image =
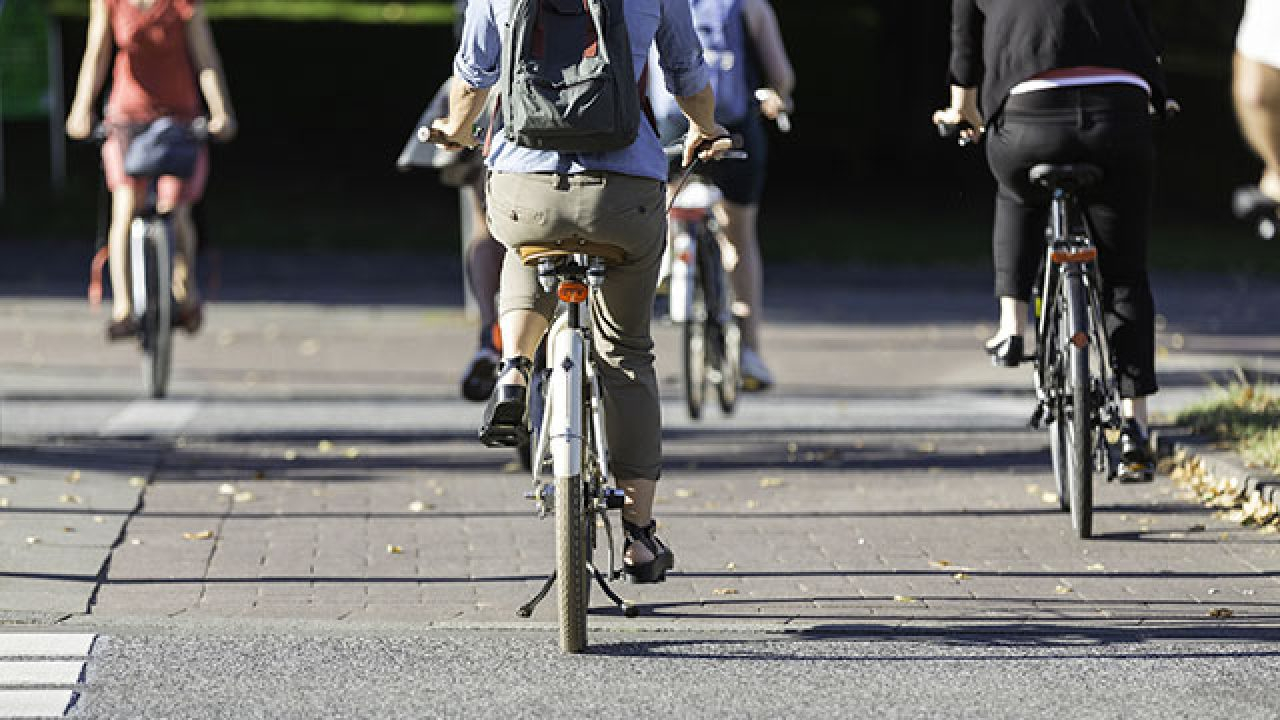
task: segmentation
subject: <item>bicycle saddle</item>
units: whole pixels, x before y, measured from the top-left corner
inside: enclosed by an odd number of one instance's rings
[[[1073,164],[1040,164],[1033,167],[1030,172],[1030,180],[1034,183],[1051,189],[1059,187],[1074,189],[1084,188],[1099,183],[1104,175],[1102,169],[1095,165],[1083,163]]]
[[[538,243],[526,243],[517,248],[524,265],[535,265],[542,260],[579,254],[602,258],[608,266],[621,264],[626,258],[626,253],[622,248],[611,244],[569,240],[569,241]]]

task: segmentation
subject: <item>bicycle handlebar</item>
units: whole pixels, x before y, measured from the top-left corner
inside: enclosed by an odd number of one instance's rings
[[[966,147],[973,144],[977,141],[977,136],[964,135],[965,131],[974,130],[974,126],[966,120],[960,123],[936,123],[936,128],[940,137],[946,140],[954,140],[962,147]]]

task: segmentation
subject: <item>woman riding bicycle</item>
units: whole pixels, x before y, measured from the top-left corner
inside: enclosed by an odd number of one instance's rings
[[[111,57],[112,40],[117,48],[110,93],[104,120],[109,132],[102,149],[103,167],[112,197],[112,217],[108,238],[113,307],[107,334],[110,340],[129,338],[137,332],[129,294],[128,231],[132,219],[145,200],[148,179],[127,176],[124,160],[132,134],[163,116],[189,123],[201,115],[200,92],[209,110],[208,133],[221,140],[231,140],[237,129],[217,51],[200,0],[91,0],[87,42],[75,95],[66,124],[69,137],[87,139],[93,131],[93,106],[105,81]],[[171,215],[176,241],[172,282],[173,296],[180,306],[174,323],[194,334],[204,319],[195,276],[196,231],[190,207],[201,198],[208,176],[207,149],[201,148],[193,176],[188,178],[162,177],[157,182],[157,210]]]
[[[1256,188],[1249,189],[1251,203],[1261,201],[1274,207],[1280,204],[1280,4],[1272,0],[1248,0],[1238,33],[1234,69],[1233,93],[1238,119],[1247,141],[1264,163],[1264,172]]]
[[[663,581],[674,556],[655,535],[652,507],[661,467],[660,397],[653,362],[650,322],[659,268],[665,245],[664,185],[668,164],[653,128],[641,118],[638,136],[629,146],[608,152],[564,153],[521,146],[497,131],[487,157],[489,222],[493,234],[508,248],[501,278],[499,300],[504,359],[497,385],[486,409],[480,437],[488,444],[500,444],[516,437],[527,424],[529,375],[533,358],[558,302],[555,294],[542,289],[535,268],[524,265],[516,248],[528,243],[593,242],[618,246],[625,251],[625,261],[609,268],[607,280],[592,307],[595,350],[601,376],[611,462],[609,473],[628,497],[622,513],[627,540],[623,567],[638,583]],[[649,46],[655,43],[671,89],[691,121],[687,156],[727,134],[714,120],[714,99],[686,0],[626,0],[624,15],[635,78],[641,77]],[[510,0],[472,0],[468,5],[461,44],[455,59],[448,117],[435,122],[435,140],[444,147],[474,147],[473,122],[483,109],[490,89],[502,77],[502,28],[512,14]],[[715,144],[717,154],[728,150],[728,142]],[[567,16],[575,3],[559,3]]]
[[[1155,35],[1143,0],[953,0],[951,106],[934,114],[936,124],[972,126],[962,132],[968,139],[986,138],[988,163],[998,182],[993,239],[996,293],[1000,307],[999,329],[984,345],[996,365],[1012,367],[1022,362],[1029,298],[1043,253],[1050,195],[1032,183],[1028,172],[1036,164],[1086,162],[1102,168],[1105,177],[1085,193],[1086,211],[1100,254],[1104,323],[1115,355],[1123,415],[1122,451],[1126,465],[1150,467],[1152,460],[1147,437],[1146,398],[1158,390],[1154,365],[1154,304],[1148,278],[1146,253],[1150,233],[1154,154],[1149,107],[1165,108],[1166,95]],[[1150,478],[1150,473],[1135,473],[1134,478]]]
[[[767,161],[767,137],[759,113],[772,120],[791,109],[795,77],[774,12],[767,0],[689,0],[706,58],[716,99],[716,120],[741,139],[748,158],[708,166],[701,172],[716,184],[724,197],[715,210],[726,243],[733,249],[725,255],[736,300],[733,309],[742,332],[741,366],[744,390],[761,391],[773,385],[773,377],[761,354],[760,332],[763,286],[763,271],[757,231],[759,204],[764,191]],[[672,142],[683,135],[686,125],[678,105],[665,88],[660,69],[652,74],[650,90],[663,142]],[[753,94],[761,72],[768,83],[758,103]]]

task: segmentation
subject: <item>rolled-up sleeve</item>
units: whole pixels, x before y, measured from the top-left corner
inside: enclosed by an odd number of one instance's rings
[[[976,5],[975,0],[952,0],[952,19],[950,77],[951,84],[962,87],[979,87],[984,70],[982,57],[983,49],[982,42],[984,26],[984,17]]]
[[[500,74],[501,48],[501,37],[494,15],[491,0],[471,0],[467,5],[459,46],[454,62],[454,74],[470,86],[478,88],[488,88],[497,84]]]
[[[655,40],[667,90],[676,97],[688,97],[701,91],[710,83],[710,75],[705,63],[703,50],[692,20],[691,4],[686,0],[661,0],[661,17]]]

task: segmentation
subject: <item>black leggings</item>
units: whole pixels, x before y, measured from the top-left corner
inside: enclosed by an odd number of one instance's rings
[[[1046,190],[1031,184],[1028,170],[1040,163],[1088,162],[1100,166],[1106,175],[1101,183],[1084,191],[1083,200],[1100,254],[1104,322],[1116,361],[1122,397],[1144,397],[1158,390],[1154,366],[1154,305],[1147,272],[1147,250],[1150,231],[1154,152],[1146,94],[1139,88],[1122,84],[1044,90],[1011,97],[989,130],[986,142],[989,165],[999,185],[996,203],[993,244],[996,296],[1027,300],[1037,277],[1044,250],[1050,198]]]

